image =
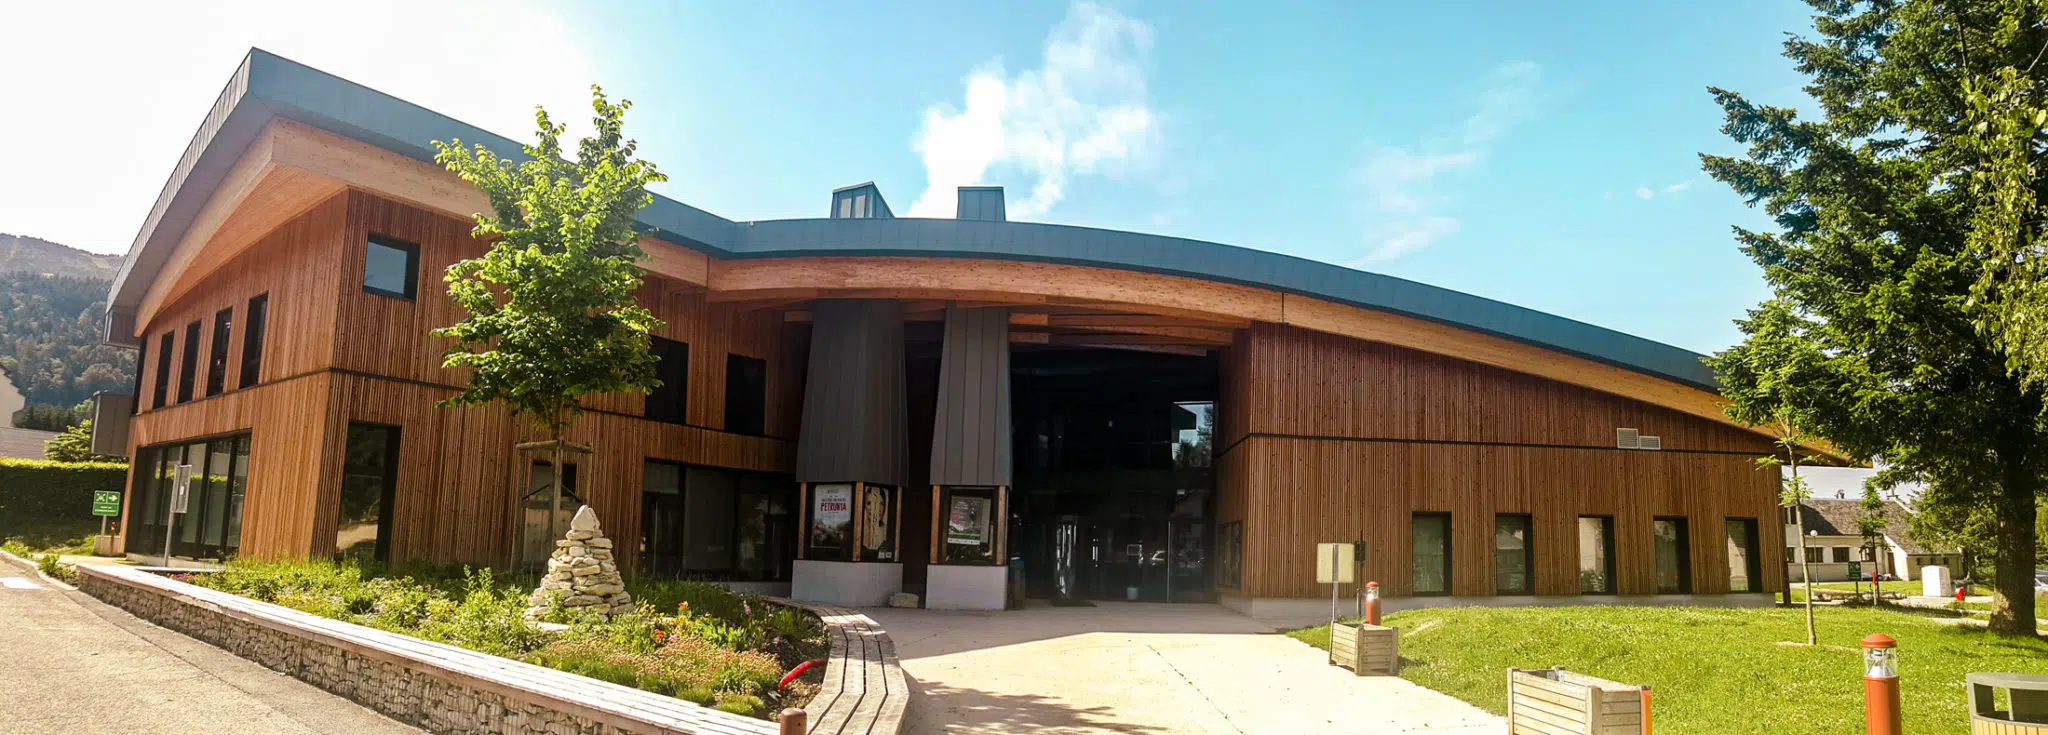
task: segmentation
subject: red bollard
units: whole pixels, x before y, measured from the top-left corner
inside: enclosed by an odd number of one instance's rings
[[[1902,720],[1895,640],[1883,634],[1874,634],[1862,640],[1865,663],[1866,735],[1902,735]]]
[[[1375,580],[1366,584],[1366,624],[1380,626],[1381,617],[1379,599],[1379,585]]]

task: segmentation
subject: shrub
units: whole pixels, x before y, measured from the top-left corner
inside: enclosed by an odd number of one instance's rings
[[[0,536],[21,539],[40,547],[75,547],[96,533],[98,522],[90,513],[93,492],[101,490],[122,491],[129,470],[126,464],[82,462],[54,462],[38,460],[0,459]]]
[[[46,576],[68,583],[74,583],[76,579],[76,572],[69,566],[61,563],[60,558],[57,554],[44,554],[38,560],[39,570]]]

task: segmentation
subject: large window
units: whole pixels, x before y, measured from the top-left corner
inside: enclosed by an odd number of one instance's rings
[[[1845,563],[1851,561],[1850,551],[1850,547],[1833,547],[1833,561],[1837,563]]]
[[[260,378],[267,314],[267,293],[255,296],[249,300],[245,316],[244,343],[239,376],[239,387],[246,388],[257,384]]]
[[[1758,592],[1761,584],[1761,560],[1758,551],[1757,523],[1755,519],[1739,518],[1728,518],[1726,522],[1729,592]]]
[[[725,418],[727,432],[759,436],[764,434],[766,387],[766,366],[764,360],[738,355],[729,355],[726,370]]]
[[[143,380],[148,369],[149,341],[145,335],[139,342],[137,356],[135,364],[136,368],[131,393],[135,398],[130,404],[131,416],[141,407]]]
[[[795,544],[792,507],[793,485],[784,477],[650,461],[645,464],[639,569],[643,573],[664,576],[760,581],[787,580]]]
[[[1451,524],[1449,515],[1442,513],[1416,513],[1412,519],[1413,574],[1413,595],[1447,595],[1451,588]]]
[[[363,288],[368,293],[409,300],[416,299],[419,245],[377,235],[371,235],[366,242]]]
[[[1533,565],[1533,554],[1530,538],[1532,519],[1527,515],[1503,515],[1495,515],[1494,552],[1496,594],[1509,595],[1523,595],[1534,594]]]
[[[1579,564],[1580,592],[1584,594],[1615,594],[1615,560],[1613,542],[1613,521],[1611,517],[1601,516],[1580,516],[1578,521]]]
[[[1826,562],[1825,553],[1825,547],[1813,546],[1807,546],[1805,550],[1804,558],[1807,563],[1817,564]]]
[[[205,395],[212,396],[220,394],[225,388],[229,346],[232,329],[232,308],[217,311],[214,321],[208,364]]]
[[[1656,588],[1658,594],[1690,594],[1692,590],[1690,571],[1690,545],[1688,524],[1686,518],[1654,518],[1652,527],[1656,569]]]
[[[170,385],[169,381],[175,332],[167,332],[160,338],[152,401],[152,408],[163,408],[166,404]]]
[[[200,321],[193,321],[186,327],[184,338],[185,346],[181,356],[178,393],[178,402],[182,403],[192,400],[194,393],[198,354],[202,325]]]
[[[651,351],[657,360],[656,377],[663,383],[646,395],[644,414],[647,419],[676,424],[687,423],[687,411],[689,347],[686,343],[656,337],[651,339]]]
[[[127,546],[131,552],[155,555],[164,553],[167,530],[171,535],[171,556],[187,558],[223,558],[238,551],[250,445],[248,434],[243,434],[141,448],[138,452],[130,501]],[[186,510],[172,518],[175,479],[180,465],[191,465]]]
[[[334,552],[339,556],[359,559],[383,561],[389,558],[392,516],[398,464],[400,429],[396,427],[352,422],[348,427]]]

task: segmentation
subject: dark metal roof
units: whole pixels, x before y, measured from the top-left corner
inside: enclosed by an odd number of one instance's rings
[[[1861,536],[1859,520],[1863,515],[1860,500],[1840,499],[1807,498],[1798,506],[1802,523],[1808,533],[1823,536]],[[1897,501],[1885,501],[1883,512],[1886,523],[1882,534],[1910,554],[1929,553],[1912,539],[1910,532],[1910,510]]]
[[[974,257],[1093,266],[1166,274],[1265,288],[1423,319],[1567,353],[1707,390],[1716,389],[1714,377],[1697,353],[1593,325],[1427,284],[1265,251],[1189,239],[1071,226],[1019,222],[913,219],[808,219],[736,222],[659,195],[637,217],[652,236],[725,259],[834,255]],[[432,111],[261,50],[252,50],[194,139],[129,252],[110,299],[110,311],[134,310],[150,280],[134,274],[153,275],[208,195],[272,116],[286,118],[421,160],[432,160],[431,141],[461,139],[465,145],[482,144],[502,156],[520,156],[520,144]]]

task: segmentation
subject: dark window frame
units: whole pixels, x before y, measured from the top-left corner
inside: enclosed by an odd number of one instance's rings
[[[1534,523],[1532,514],[1523,513],[1495,513],[1493,554],[1495,559],[1495,595],[1535,595]],[[1498,573],[1498,560],[1501,550],[1498,545],[1500,523],[1504,519],[1517,519],[1521,522],[1524,533],[1522,555],[1524,587],[1516,590],[1502,588]]]
[[[161,335],[159,342],[159,353],[151,405],[153,409],[162,408],[166,405],[171,386],[170,380],[171,360],[174,347],[176,330],[170,330]]]
[[[1618,581],[1616,577],[1615,521],[1613,515],[1585,514],[1576,517],[1581,521],[1589,519],[1602,521],[1603,545],[1604,554],[1603,565],[1604,589],[1590,591],[1585,589],[1583,572],[1584,568],[1583,549],[1581,544],[1580,557],[1574,567],[1581,581],[1576,587],[1578,595],[1618,595]],[[1579,531],[1579,524],[1574,522],[1575,540]]]
[[[130,403],[130,416],[135,415],[142,407],[141,393],[145,375],[148,368],[149,340],[146,335],[139,342],[137,349],[136,366],[134,378],[132,384],[132,395],[134,399]]]
[[[725,409],[725,432],[752,436],[765,436],[767,389],[767,362],[763,359],[728,352],[726,364]],[[736,386],[737,378],[748,372],[759,373],[745,386]]]
[[[214,316],[214,322],[209,347],[205,392],[205,396],[210,397],[219,395],[226,389],[229,348],[233,326],[233,308],[229,307],[217,311]]]
[[[264,342],[266,337],[268,292],[249,298],[244,316],[244,341],[238,376],[238,388],[249,388],[260,382]]]
[[[198,353],[197,347],[203,324],[201,320],[194,320],[185,327],[185,347],[180,357],[177,403],[188,403],[194,398],[197,379]]]
[[[1750,517],[1724,517],[1724,546],[1733,546],[1733,540],[1726,531],[1734,524],[1740,524],[1746,527],[1748,542],[1746,546],[1745,572],[1748,580],[1748,590],[1733,590],[1732,568],[1727,570],[1730,576],[1728,591],[1732,593],[1753,593],[1762,591],[1762,571],[1760,527],[1756,518]]]
[[[1658,580],[1657,594],[1694,594],[1694,586],[1691,568],[1692,558],[1689,518],[1681,516],[1658,516],[1652,518],[1652,540],[1653,564],[1657,562],[1656,526],[1661,523],[1673,523],[1677,531],[1677,567],[1678,573],[1677,588],[1667,591]]]
[[[657,356],[656,375],[664,384],[646,393],[642,416],[648,419],[673,424],[687,424],[688,408],[690,343],[658,337],[650,337],[650,353]],[[672,354],[678,358],[673,361],[669,359]]]
[[[1412,596],[1448,596],[1454,593],[1454,578],[1453,523],[1452,514],[1448,512],[1413,512],[1411,516],[1411,535],[1410,539],[1411,565],[1410,591]],[[1422,591],[1417,583],[1420,577],[1419,568],[1414,565],[1414,531],[1419,522],[1426,519],[1442,521],[1442,589],[1435,591]]]
[[[753,582],[787,582],[791,577],[799,543],[800,530],[797,484],[790,475],[746,470],[678,461],[649,456],[642,459],[643,512],[640,533],[644,543],[650,518],[646,512],[646,478],[650,465],[676,467],[678,484],[675,500],[682,523],[677,530],[686,531],[688,498],[692,491],[689,479],[692,469],[729,474],[734,501],[729,518],[725,519],[735,530],[734,541],[731,545],[729,569],[721,572],[689,569],[685,564],[667,573],[652,569],[651,554],[644,555],[636,572],[663,578],[670,574],[679,579],[704,579],[717,578]],[[748,486],[764,480],[775,485],[773,492],[781,494],[789,509],[784,517],[787,527],[778,529],[785,537],[781,538],[780,561],[768,576],[758,578],[743,568],[739,536],[743,532],[740,521],[745,514],[744,500],[761,491]],[[771,527],[764,534],[769,547],[777,546],[776,529]],[[688,553],[679,547],[664,554],[679,557]],[[677,542],[687,543],[686,537]]]
[[[362,287],[365,293],[407,301],[416,301],[418,292],[420,249],[419,244],[388,236],[372,233],[365,239]],[[370,285],[368,254],[371,246],[379,246],[405,253],[404,292],[396,292],[376,287]]]

